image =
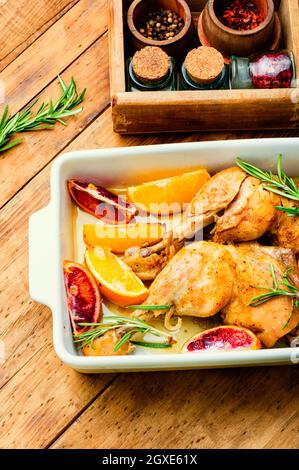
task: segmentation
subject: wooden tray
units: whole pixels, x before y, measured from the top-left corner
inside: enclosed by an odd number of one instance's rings
[[[288,89],[260,90],[249,89],[245,90],[182,91],[154,92],[126,92],[126,82],[125,59],[129,53],[126,38],[127,31],[125,26],[126,12],[132,0],[109,0],[109,34],[110,56],[110,79],[113,123],[115,132],[120,133],[141,133],[179,131],[221,130],[290,129],[299,128],[299,81],[297,77],[297,88]],[[297,0],[281,0],[278,10],[283,32],[284,47],[293,52],[296,66],[296,76],[299,77],[299,9]],[[204,6],[207,0],[187,0],[196,23],[200,12]]]

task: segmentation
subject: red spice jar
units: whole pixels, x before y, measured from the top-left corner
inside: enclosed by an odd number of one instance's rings
[[[205,45],[209,45],[215,48],[227,57],[234,55],[244,57],[248,57],[254,53],[275,47],[280,35],[280,25],[278,17],[274,9],[273,0],[252,0],[252,2],[241,0],[208,0],[198,23],[198,32],[201,42]],[[239,10],[239,5],[243,6]],[[247,5],[246,9],[243,5]]]
[[[280,51],[276,52],[268,52],[251,56],[248,58],[231,56],[230,73],[230,86],[234,89],[242,89],[251,88],[262,89],[285,88],[296,87],[294,59],[292,52],[288,51]]]
[[[217,16],[220,21],[227,27],[239,31],[246,31],[251,30],[257,27],[264,21],[264,17],[263,12],[259,9],[257,5],[251,1],[245,0],[230,0],[226,2],[223,2],[219,9]]]

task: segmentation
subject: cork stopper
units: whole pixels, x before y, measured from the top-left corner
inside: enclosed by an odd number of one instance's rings
[[[209,84],[214,82],[220,75],[223,69],[224,65],[224,60],[222,55],[219,51],[212,47],[201,46],[197,48],[190,51],[187,55],[185,61],[185,67],[187,72],[189,76],[195,83],[202,84]]]
[[[143,82],[148,83],[158,82],[167,76],[170,68],[170,63],[168,55],[159,47],[153,46],[147,46],[142,49],[134,54],[132,62],[133,71],[136,77]]]

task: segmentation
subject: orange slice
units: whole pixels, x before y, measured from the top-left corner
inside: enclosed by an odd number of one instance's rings
[[[112,302],[123,307],[130,305],[142,303],[148,295],[148,290],[142,282],[126,264],[122,260],[112,253],[110,249],[99,247],[88,247],[85,252],[85,260],[86,264],[98,283],[100,292]]]
[[[196,171],[185,173],[181,175],[145,183],[137,186],[132,186],[128,188],[128,196],[131,202],[143,209],[148,213],[164,215],[180,212],[183,208],[183,205],[189,203],[197,193],[201,187],[205,184],[210,177],[209,173],[204,168]]]
[[[165,226],[160,223],[135,223],[137,224],[115,225],[84,224],[83,233],[84,242],[90,246],[98,246],[110,248],[114,253],[124,253],[129,248],[135,246],[143,246],[145,243],[150,244],[157,242],[162,239],[165,232]]]

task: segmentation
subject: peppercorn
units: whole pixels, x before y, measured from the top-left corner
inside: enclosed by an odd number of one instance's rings
[[[155,12],[151,12],[147,14],[146,18],[138,24],[138,30],[144,37],[160,41],[170,39],[176,36],[183,29],[184,25],[184,21],[175,11],[159,9]]]

